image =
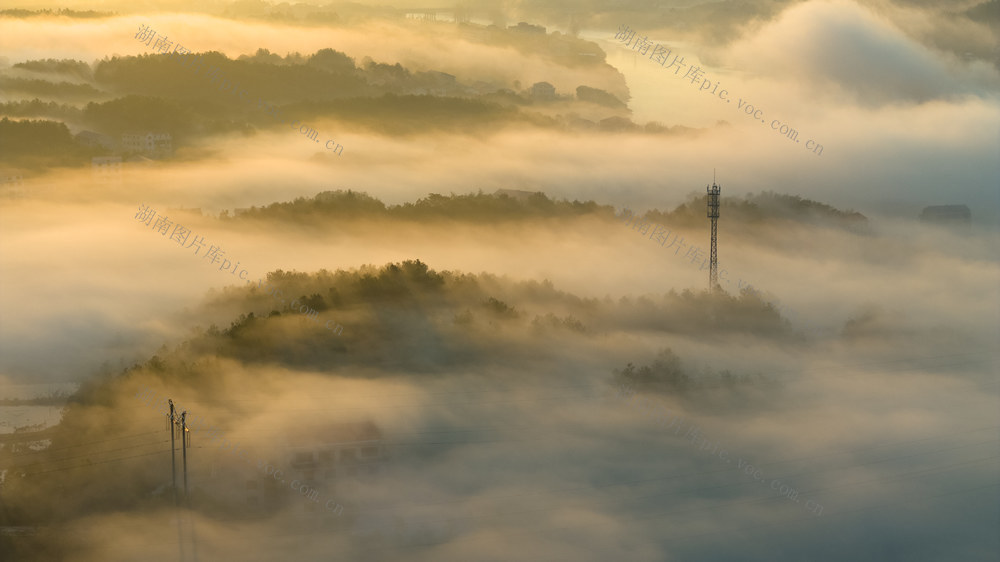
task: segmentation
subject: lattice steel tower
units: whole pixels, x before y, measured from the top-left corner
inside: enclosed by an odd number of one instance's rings
[[[712,186],[706,186],[708,215],[707,215],[711,222],[710,257],[710,271],[709,288],[710,292],[714,292],[718,287],[718,266],[717,243],[717,225],[719,216],[720,200],[720,194],[721,188],[716,184],[714,176]]]

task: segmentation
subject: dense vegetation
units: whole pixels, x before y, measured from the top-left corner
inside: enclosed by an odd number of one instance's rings
[[[232,384],[263,386],[268,381],[255,379],[254,369],[242,371],[237,380],[226,371],[236,364],[347,377],[370,377],[407,372],[414,377],[433,377],[443,372],[474,372],[475,365],[530,363],[541,356],[559,357],[565,347],[592,345],[611,334],[636,330],[717,337],[732,333],[779,343],[794,338],[789,325],[768,305],[749,293],[738,296],[685,293],[618,301],[585,299],[556,290],[549,282],[514,283],[486,274],[475,275],[433,270],[418,259],[349,271],[306,273],[275,271],[266,276],[270,285],[318,310],[320,322],[332,318],[346,326],[342,335],[334,337],[257,286],[233,287],[209,299],[203,312],[241,310],[228,328],[195,329],[187,340],[159,352],[143,364],[89,380],[70,398],[62,423],[44,432],[51,445],[46,450],[11,458],[4,488],[7,503],[0,514],[0,525],[57,525],[87,514],[164,509],[170,505],[168,496],[151,491],[161,489],[162,447],[117,421],[119,416],[150,415],[150,406],[135,399],[136,389],[147,385],[196,392],[203,403],[225,403]],[[628,368],[617,376],[644,389],[687,389],[688,375],[675,373],[677,367],[659,360],[650,368]],[[106,458],[117,459],[129,454],[129,478],[106,478]],[[208,510],[214,509],[209,498],[196,490],[195,497]],[[220,407],[214,417],[238,414]],[[90,444],[85,452],[74,450],[81,442]],[[0,543],[0,553],[14,545]]]
[[[725,218],[720,220],[732,221],[748,225],[763,225],[767,223],[773,224],[777,221],[786,221],[819,224],[839,227],[858,232],[867,232],[869,226],[867,217],[860,213],[852,210],[844,211],[829,205],[797,196],[766,191],[759,194],[750,193],[742,198],[723,197],[720,213]],[[705,195],[698,195],[671,211],[651,210],[643,215],[645,219],[654,222],[687,226],[703,224],[706,218],[707,200]]]
[[[529,220],[538,218],[577,217],[593,214],[599,214],[610,218],[614,213],[613,207],[590,202],[553,200],[540,192],[532,194],[523,200],[503,194],[485,194],[481,192],[471,194],[446,196],[431,194],[412,203],[389,206],[365,193],[339,190],[319,193],[312,198],[299,197],[289,202],[281,202],[239,211],[232,217],[225,211],[221,218],[234,220],[271,219],[301,223],[323,223],[335,219],[387,218],[407,220],[447,219],[472,222],[491,221]]]
[[[206,375],[190,368],[194,358],[205,355],[227,357],[246,362],[272,362],[304,368],[340,372],[345,366],[390,366],[418,372],[487,361],[501,361],[506,354],[533,349],[540,338],[591,337],[621,331],[665,332],[710,337],[736,333],[781,340],[795,337],[788,322],[768,304],[746,289],[740,296],[687,292],[623,300],[618,302],[583,299],[557,290],[548,282],[511,283],[486,274],[475,275],[434,271],[418,259],[376,268],[369,266],[353,271],[307,273],[276,271],[267,275],[267,284],[281,291],[288,303],[295,299],[317,310],[320,324],[330,319],[344,326],[343,334],[334,336],[256,286],[229,289],[206,304],[209,310],[243,312],[224,331],[211,326],[180,346],[162,370],[196,383]],[[289,322],[306,327],[301,330],[276,329],[275,325]]]
[[[86,19],[93,19],[109,17],[113,15],[111,12],[100,12],[92,10],[75,10],[62,8],[57,10],[47,9],[34,10],[22,9],[8,9],[0,10],[0,17],[19,18],[42,17],[49,17],[53,16]]]
[[[252,134],[254,130],[278,127],[283,124],[265,109],[272,106],[283,119],[305,121],[325,117],[350,125],[354,129],[394,135],[444,131],[468,134],[518,124],[561,128],[570,127],[574,118],[533,113],[530,87],[519,93],[506,88],[504,83],[478,83],[472,86],[451,75],[435,71],[412,71],[398,64],[379,63],[366,57],[360,66],[343,53],[327,47],[307,56],[296,52],[281,56],[264,49],[233,59],[215,51],[179,56],[160,54],[105,58],[92,67],[85,62],[67,59],[30,60],[13,65],[18,72],[0,76],[0,88],[34,99],[13,99],[0,105],[0,115],[15,117],[47,117],[115,137],[127,131],[152,130],[173,134],[176,148],[197,137],[218,134]],[[610,114],[628,114],[626,106],[609,92],[582,85],[577,90],[577,99],[606,107]],[[56,165],[72,165],[74,158],[61,160],[50,150],[38,156]],[[81,111],[75,105],[87,102]]]
[[[650,364],[637,367],[632,363],[628,363],[624,369],[614,369],[612,379],[617,393],[626,397],[634,393],[657,393],[682,394],[693,391],[722,387],[729,388],[741,385],[773,385],[777,383],[759,374],[734,374],[727,369],[714,373],[705,373],[695,374],[685,367],[681,359],[671,349],[667,348],[660,351]]]
[[[51,117],[61,121],[80,121],[83,111],[72,106],[53,102],[44,102],[36,98],[32,100],[25,100],[0,103],[0,114],[15,117]]]
[[[55,165],[80,165],[89,164],[90,157],[102,154],[102,151],[91,149],[77,144],[66,125],[60,122],[40,120],[28,120],[18,121],[10,120],[5,117],[0,122],[0,163],[15,163],[20,166],[40,169]]]
[[[220,218],[227,220],[276,220],[308,225],[327,225],[333,220],[387,218],[407,220],[447,220],[478,222],[526,221],[538,219],[566,218],[590,216],[613,220],[617,211],[611,206],[589,201],[554,200],[539,192],[513,197],[503,193],[486,194],[482,192],[447,196],[432,194],[415,202],[389,206],[365,193],[347,190],[321,192],[312,198],[299,197],[289,202],[280,202],[230,213],[225,211]],[[742,198],[723,198],[722,211],[726,220],[751,228],[784,221],[827,225],[852,230],[867,229],[868,219],[855,211],[843,211],[825,204],[792,195],[765,192],[760,194],[750,194]],[[640,214],[644,220],[663,224],[696,227],[705,225],[705,196],[692,196],[688,201],[667,212],[655,209]]]

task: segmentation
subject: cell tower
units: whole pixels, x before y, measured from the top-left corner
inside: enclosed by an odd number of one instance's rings
[[[713,172],[713,182],[712,186],[706,186],[707,196],[707,215],[711,222],[710,255],[709,262],[710,260],[709,288],[710,292],[716,291],[718,287],[718,266],[717,243],[717,227],[719,215],[721,187],[716,184]]]

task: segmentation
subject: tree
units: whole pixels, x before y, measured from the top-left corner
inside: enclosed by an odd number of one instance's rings
[[[315,67],[324,70],[333,74],[348,74],[353,73],[356,69],[354,59],[341,52],[328,48],[324,48],[309,57],[306,63],[309,66]]]
[[[675,392],[683,391],[689,388],[691,384],[690,378],[684,371],[679,357],[667,348],[658,353],[651,366],[642,366],[637,369],[632,363],[628,363],[625,369],[614,373],[617,382],[627,384],[640,391]]]

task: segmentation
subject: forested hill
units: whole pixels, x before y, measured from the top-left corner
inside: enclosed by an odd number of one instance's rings
[[[300,197],[288,202],[278,202],[266,206],[223,212],[220,219],[232,221],[255,220],[273,220],[293,222],[300,224],[327,224],[332,220],[384,218],[415,221],[448,219],[457,221],[478,222],[528,221],[540,219],[576,218],[592,216],[608,220],[621,220],[622,210],[590,200],[586,201],[553,199],[541,192],[483,193],[441,195],[431,194],[414,202],[397,205],[388,205],[364,192],[348,190],[324,191],[311,198]],[[826,204],[793,195],[765,192],[737,198],[722,198],[722,211],[726,220],[750,227],[783,221],[843,228],[852,231],[867,230],[869,221],[862,213],[841,210]],[[706,202],[704,196],[696,196],[670,210],[654,209],[644,212],[635,209],[636,214],[648,221],[683,226],[704,225]]]
[[[607,205],[600,205],[593,201],[582,202],[576,201],[554,200],[539,192],[513,197],[501,193],[491,194],[478,193],[446,196],[438,194],[431,194],[412,203],[408,202],[398,205],[388,205],[364,192],[338,190],[322,192],[311,198],[300,197],[288,202],[282,202],[237,211],[232,215],[225,211],[220,218],[239,221],[257,219],[303,222],[316,221],[324,222],[332,218],[386,218],[406,220],[436,220],[446,218],[472,222],[489,221],[528,220],[541,218],[572,217],[595,214],[611,218],[615,215],[615,209]]]
[[[211,299],[197,314],[242,310],[228,328],[195,329],[187,341],[162,350],[141,364],[87,380],[70,399],[62,422],[45,434],[52,446],[12,465],[4,498],[15,509],[0,515],[24,523],[48,518],[61,521],[124,510],[150,510],[169,503],[169,496],[152,491],[162,485],[161,460],[143,451],[127,457],[134,469],[107,479],[107,453],[148,446],[148,441],[135,441],[135,426],[163,416],[143,389],[158,389],[185,404],[196,403],[198,419],[235,429],[247,406],[233,395],[287,391],[288,382],[323,379],[348,383],[407,379],[415,384],[457,374],[480,379],[484,386],[513,382],[491,380],[489,371],[497,365],[547,377],[546,369],[537,366],[565,361],[582,350],[614,352],[612,342],[638,333],[666,335],[675,341],[733,336],[775,344],[792,344],[795,335],[775,310],[748,293],[740,296],[687,292],[615,301],[580,298],[560,291],[547,282],[513,282],[493,276],[434,271],[418,260],[348,271],[305,273],[274,272],[267,276],[269,286],[318,310],[320,323],[332,318],[344,326],[343,333],[335,336],[300,312],[281,305],[266,289],[256,286],[231,288]],[[747,392],[770,392],[763,379],[748,372],[711,372],[683,362],[667,347],[647,366],[645,357],[624,358],[619,371],[596,373],[599,385],[625,385],[637,391],[689,395],[694,399],[720,389],[745,398]],[[237,517],[243,514],[194,489],[204,509]],[[82,442],[97,445],[76,456],[64,452]],[[42,489],[82,490],[75,494],[44,495]],[[204,447],[204,433],[198,433],[194,445]],[[112,494],[121,489],[136,490],[131,494]]]
[[[751,290],[738,295],[684,291],[616,300],[584,298],[560,290],[547,281],[516,282],[492,275],[433,270],[418,259],[376,267],[309,273],[277,271],[268,274],[266,281],[216,292],[191,319],[230,318],[228,328],[197,328],[191,338],[171,350],[163,350],[145,366],[164,377],[178,377],[190,385],[211,387],[210,367],[197,367],[207,359],[283,365],[298,369],[341,372],[347,367],[426,372],[492,362],[531,361],[559,354],[552,351],[562,345],[595,345],[616,334],[636,332],[670,334],[685,337],[725,337],[729,335],[779,342],[797,339],[789,322]],[[324,328],[328,322],[343,326],[339,334]]]

